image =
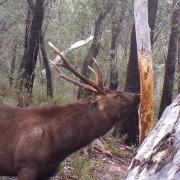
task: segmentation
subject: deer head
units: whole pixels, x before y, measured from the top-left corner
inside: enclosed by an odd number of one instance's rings
[[[94,61],[95,66],[97,70],[96,74],[95,70],[90,67],[88,68],[95,74],[95,78],[96,77],[94,81],[89,79],[82,74],[76,70],[74,68],[64,56],[57,47],[56,47],[51,43],[49,43],[49,45],[54,52],[61,57],[63,63],[59,64],[55,64],[53,61],[49,60],[52,65],[56,69],[59,74],[60,77],[82,88],[83,88],[85,95],[89,98],[93,100],[96,100],[100,109],[104,110],[109,108],[109,112],[110,111],[116,110],[118,112],[113,112],[116,114],[120,114],[121,116],[129,114],[127,113],[129,112],[127,111],[132,112],[138,104],[140,99],[139,94],[131,93],[120,91],[111,90],[105,87],[104,86],[102,75],[100,70],[99,65],[95,59],[93,59]],[[81,80],[81,82],[78,81],[68,77],[64,75],[62,71],[61,72],[60,67],[62,67],[70,71],[71,72]]]

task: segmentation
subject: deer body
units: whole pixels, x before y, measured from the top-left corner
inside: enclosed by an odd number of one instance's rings
[[[121,117],[127,116],[134,106],[137,105],[137,99],[134,95],[121,102],[116,95],[109,95],[111,96],[106,95],[100,96],[97,100],[79,103],[58,107],[36,108],[12,108],[1,105],[0,108],[0,175],[14,176],[17,175],[19,179],[25,180],[28,179],[46,179],[53,175],[57,170],[60,163],[62,161],[70,154],[85,146],[91,142],[96,138],[100,137],[113,127],[117,120]]]
[[[74,69],[72,65],[67,60],[60,52],[57,48],[50,44],[51,48],[61,57],[63,62],[60,66],[66,68],[79,78],[80,78],[82,82],[66,77],[52,61],[52,64],[60,74],[61,77],[81,87],[83,87],[90,100],[85,102],[77,103],[65,106],[58,107],[36,108],[11,108],[0,104],[0,175],[14,176],[17,175],[19,180],[45,180],[52,176],[57,170],[60,163],[69,155],[90,143],[96,138],[100,137],[113,127],[114,124],[129,115],[135,110],[139,102],[139,95],[135,94],[117,91],[112,91],[104,87],[102,76],[99,70],[99,66],[95,60],[94,61],[98,70],[98,74],[91,68],[90,68],[96,76],[96,80],[92,81],[88,79],[83,75]]]

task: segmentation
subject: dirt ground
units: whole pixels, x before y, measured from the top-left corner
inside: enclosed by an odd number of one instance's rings
[[[55,177],[50,180],[67,180],[71,179],[78,180],[122,180],[126,177],[127,169],[133,157],[134,152],[133,148],[126,146],[120,141],[113,142],[113,145],[107,144],[104,140],[103,144],[103,148],[96,143],[93,147],[91,151],[92,152],[87,153],[90,155],[84,155],[83,153],[82,157],[87,157],[87,161],[92,165],[91,168],[90,167],[88,171],[81,172],[79,175],[77,172],[75,173],[73,168],[77,168],[77,165],[73,165],[74,158],[81,156],[80,153],[76,154],[75,156],[65,162],[69,161],[69,169],[66,165],[62,168],[64,168],[63,174],[59,174]],[[86,169],[88,165],[84,166],[82,166],[82,169]]]

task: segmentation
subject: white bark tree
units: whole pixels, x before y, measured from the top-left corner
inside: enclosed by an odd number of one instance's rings
[[[153,92],[154,86],[153,88],[154,80],[153,75],[152,54],[151,49],[150,30],[148,22],[148,0],[135,0],[134,5],[134,11],[135,23],[136,35],[137,49],[138,59],[138,63],[140,79],[140,92],[141,96],[139,114],[139,142],[141,143],[144,139],[149,133],[151,131],[155,124],[154,117],[154,105],[153,96],[154,98]]]
[[[127,174],[126,180],[179,180],[180,178],[180,93],[173,103],[166,108],[162,116],[158,122],[155,127],[150,133],[144,141],[139,148],[135,157],[132,161]]]

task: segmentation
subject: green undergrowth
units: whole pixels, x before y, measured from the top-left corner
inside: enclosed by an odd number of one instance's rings
[[[65,160],[60,166],[59,171],[62,177],[66,178],[64,179],[69,179],[86,180],[94,180],[94,179],[96,175],[97,171],[99,168],[101,164],[101,161],[99,160],[93,160],[86,155],[84,155],[80,152],[76,152],[78,153],[75,153]]]
[[[91,159],[86,156],[83,156],[79,154],[76,154],[72,159],[72,165],[73,169],[72,174],[74,174],[74,176],[78,179],[84,179],[84,178],[88,179],[92,179],[92,174],[91,174],[97,167],[98,165],[99,167],[100,162],[98,160],[93,162]]]
[[[60,169],[60,175],[66,179],[88,180],[101,179],[106,176],[108,177],[110,173],[110,177],[111,175],[113,179],[118,179],[118,176],[117,178],[112,174],[111,174],[110,170],[112,166],[117,165],[117,167],[121,167],[123,160],[124,162],[123,166],[128,166],[133,157],[133,156],[135,149],[131,149],[129,146],[127,150],[122,140],[118,138],[115,138],[109,133],[102,138],[100,140],[106,151],[113,155],[111,156],[107,155],[107,154],[97,150],[96,146],[97,147],[101,149],[96,143],[93,143],[93,145],[88,146],[88,154],[84,154],[82,150],[79,151],[75,153],[69,157],[61,164]],[[118,163],[121,162],[120,164]]]
[[[39,85],[35,85],[33,91],[33,95],[30,102],[29,106],[40,106],[63,105],[69,104],[74,102],[75,100],[76,102],[76,96],[71,94],[74,94],[68,90],[56,91],[55,90],[53,99],[47,97],[46,88],[47,87],[43,84]],[[18,102],[17,99],[16,91],[14,87],[10,87],[9,85],[1,84],[0,85],[0,103],[2,103],[11,106],[17,106]],[[26,92],[25,94],[24,92],[22,98],[27,98]]]

